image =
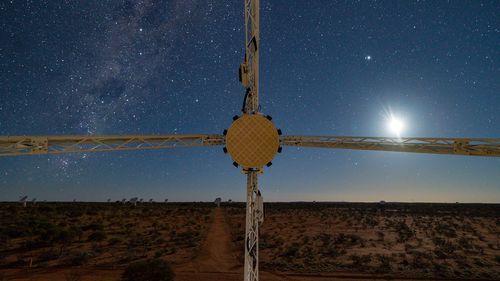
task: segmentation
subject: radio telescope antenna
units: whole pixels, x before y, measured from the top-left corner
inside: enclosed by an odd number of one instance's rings
[[[34,206],[36,203],[37,198],[33,198],[31,201]]]
[[[111,201],[111,199],[109,197],[107,200],[107,203],[110,203]]]
[[[155,200],[151,198],[149,201],[149,203],[153,203],[154,201]]]
[[[168,198],[167,197],[164,201],[164,203],[167,203],[168,202]]]
[[[293,146],[341,149],[386,151],[471,156],[500,157],[500,138],[408,138],[333,136],[301,136],[293,135],[283,136],[280,130],[275,127],[271,117],[260,112],[259,99],[259,51],[260,47],[259,18],[260,0],[244,0],[245,44],[245,55],[239,69],[239,79],[245,90],[240,116],[233,116],[233,122],[223,134],[161,135],[121,135],[47,136],[0,136],[0,156],[7,156],[117,151],[126,150],[145,150],[207,146],[224,146],[223,151],[229,154],[235,166],[240,168],[247,178],[244,277],[245,281],[259,281],[258,249],[259,226],[264,220],[264,207],[262,195],[258,187],[258,175],[263,174],[264,166],[269,167],[276,154],[282,152],[282,146]],[[138,202],[136,197],[131,199],[134,205]],[[123,198],[122,203],[127,201]]]
[[[23,207],[26,207],[27,205],[27,200],[28,196],[20,196],[19,198],[19,202],[22,203]]]
[[[217,206],[219,208],[220,208],[221,198],[219,197],[215,199],[214,202]]]
[[[136,206],[137,204],[138,198],[136,197],[134,197],[130,199],[129,202],[133,204],[133,206]]]

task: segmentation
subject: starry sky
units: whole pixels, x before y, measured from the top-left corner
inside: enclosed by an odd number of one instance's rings
[[[125,134],[169,134],[220,133],[230,125],[232,116],[240,113],[244,90],[238,82],[237,69],[243,57],[244,43],[243,1],[183,0],[161,1],[28,1],[0,1],[0,135]],[[500,137],[500,1],[311,1],[261,0],[261,77],[260,96],[262,112],[270,115],[285,135],[326,135],[391,136],[386,124],[387,112],[392,112],[405,120],[406,126],[401,136],[438,137]],[[266,201],[319,201],[500,202],[500,159],[492,158],[285,147],[259,180]],[[0,158],[0,201],[15,200],[22,194],[42,200],[83,200],[98,201],[135,197],[189,201],[212,200],[219,196],[243,201],[246,179],[219,146],[163,150],[6,157]]]

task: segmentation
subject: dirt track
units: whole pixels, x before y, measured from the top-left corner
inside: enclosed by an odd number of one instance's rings
[[[230,235],[228,227],[224,220],[224,215],[221,209],[217,208],[214,214],[214,220],[200,251],[199,256],[194,260],[188,264],[184,265],[178,267],[177,271],[184,271],[212,273],[219,272],[235,272],[239,270],[241,266],[236,261],[232,254]]]
[[[224,219],[224,214],[222,210],[218,208],[215,210],[213,223],[201,248],[199,256],[193,261],[187,264],[176,267],[177,280],[182,281],[212,280],[229,281],[241,281],[243,278],[243,265],[238,263],[235,256],[233,256],[233,250],[231,246],[231,240],[229,228]],[[263,272],[262,276],[264,280],[280,281],[285,280],[294,280],[280,277],[269,273]]]

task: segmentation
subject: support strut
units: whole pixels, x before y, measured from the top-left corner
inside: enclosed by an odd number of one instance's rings
[[[250,114],[255,114],[259,112],[259,61],[260,39],[260,0],[245,0],[244,15],[245,13],[245,53],[244,60],[239,69],[239,80],[246,89],[243,107],[242,109],[243,113]]]
[[[245,281],[259,281],[258,248],[259,225],[263,220],[263,211],[262,198],[258,189],[258,171],[253,170],[251,171],[246,171],[247,175],[247,192],[246,215],[245,244],[244,278]]]

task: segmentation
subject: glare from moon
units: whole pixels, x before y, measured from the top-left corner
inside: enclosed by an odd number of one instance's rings
[[[388,127],[391,133],[396,134],[399,138],[401,135],[401,134],[405,127],[403,120],[393,116],[392,115],[388,123]]]

